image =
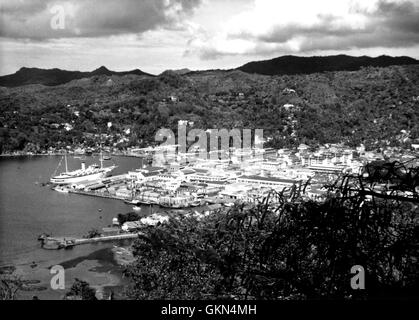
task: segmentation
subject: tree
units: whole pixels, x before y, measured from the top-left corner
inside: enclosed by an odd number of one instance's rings
[[[419,271],[416,267],[418,258],[417,242],[419,231],[415,217],[418,211],[415,201],[417,194],[412,198],[405,196],[394,197],[370,189],[376,183],[360,176],[342,176],[329,189],[325,201],[317,202],[307,199],[302,192],[303,186],[297,186],[279,193],[273,192],[260,203],[253,205],[238,204],[230,210],[217,212],[207,217],[190,216],[171,220],[166,224],[144,230],[145,235],[135,242],[134,251],[137,261],[126,269],[126,274],[132,281],[129,296],[138,299],[206,299],[210,298],[249,299],[315,299],[332,298],[345,299],[402,296],[413,296],[418,285]],[[350,268],[361,264],[367,272],[368,291],[354,292],[350,285]]]
[[[97,300],[96,296],[95,295],[95,290],[90,287],[88,283],[84,281],[77,278],[76,278],[69,292],[66,294],[65,299],[71,299],[92,300]]]
[[[121,226],[126,222],[137,221],[141,219],[141,216],[138,214],[134,212],[129,212],[131,213],[123,214],[118,214],[117,218],[119,223]]]
[[[85,238],[90,239],[94,238],[99,237],[101,236],[100,232],[98,230],[93,228],[94,229],[89,230],[89,231],[85,237]]]
[[[17,295],[17,294],[22,287],[23,283],[20,278],[13,274],[1,271],[0,278],[0,300],[12,300],[16,299]]]

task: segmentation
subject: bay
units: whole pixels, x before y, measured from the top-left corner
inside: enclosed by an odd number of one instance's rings
[[[0,157],[0,266],[16,266],[18,275],[26,279],[36,279],[45,284],[52,277],[49,273],[49,267],[61,262],[88,256],[95,252],[100,252],[105,248],[111,248],[115,245],[110,243],[82,245],[68,250],[43,250],[36,238],[45,232],[55,236],[73,236],[80,237],[86,235],[88,231],[94,228],[100,230],[112,223],[112,219],[120,213],[130,212],[132,208],[121,201],[71,194],[64,194],[51,190],[50,186],[42,186],[50,179],[62,159],[62,156],[25,156],[21,157]],[[140,158],[118,157],[112,157],[111,161],[106,161],[105,166],[115,163],[118,167],[114,170],[113,175],[125,173],[141,167],[142,163]],[[68,160],[69,170],[74,170],[80,168],[81,160],[69,155]],[[86,165],[99,162],[98,156],[86,157]],[[74,276],[84,276],[79,272],[84,267],[81,265],[78,271],[73,269]],[[59,297],[48,290],[50,298]],[[65,281],[70,283],[72,279],[68,277]],[[57,173],[64,169],[58,168]]]

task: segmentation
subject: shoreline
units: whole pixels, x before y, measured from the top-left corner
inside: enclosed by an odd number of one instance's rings
[[[10,272],[17,275],[22,279],[23,287],[18,293],[17,300],[30,300],[35,296],[42,300],[62,300],[67,292],[69,291],[76,278],[88,282],[91,287],[96,290],[98,297],[106,299],[110,292],[114,293],[117,299],[124,299],[124,289],[128,285],[128,281],[123,276],[123,271],[125,267],[117,256],[118,250],[127,250],[122,243],[116,246],[101,248],[87,254],[67,260],[55,261],[45,261],[36,265],[37,267],[8,265],[7,269],[3,267],[3,272]],[[53,290],[50,286],[51,276],[49,270],[54,265],[61,265],[65,270],[65,290]]]
[[[9,157],[13,158],[18,157],[23,157],[40,156],[62,156],[65,154],[63,153],[53,153],[49,154],[0,154],[0,158],[3,157]]]
[[[61,157],[60,153],[52,154],[3,154],[0,158],[2,165],[2,195],[5,209],[0,216],[0,221],[5,227],[3,240],[1,244],[2,251],[0,255],[0,273],[13,271],[25,281],[25,289],[19,293],[19,299],[32,299],[35,295],[42,300],[48,299],[53,300],[60,299],[65,291],[61,290],[52,290],[50,284],[51,278],[50,267],[62,263],[66,265],[66,292],[71,286],[75,277],[89,282],[91,286],[99,289],[104,287],[105,298],[108,290],[118,291],[110,287],[118,286],[121,268],[112,262],[106,262],[111,258],[111,253],[98,255],[94,258],[91,253],[103,248],[111,249],[115,246],[128,246],[131,242],[127,240],[118,241],[114,243],[95,243],[82,246],[66,251],[56,252],[42,251],[36,239],[39,234],[53,230],[55,235],[76,233],[79,237],[89,231],[89,227],[100,229],[109,225],[109,221],[118,213],[124,213],[129,211],[130,207],[119,201],[106,201],[85,199],[73,197],[66,197],[52,191],[48,187],[40,188],[42,181],[47,179],[51,170],[51,163],[55,164]],[[137,166],[136,159],[121,157],[114,157],[115,162],[121,162],[121,171]],[[86,162],[97,161],[97,156],[87,158]],[[83,223],[83,232],[79,228],[78,215]],[[6,241],[6,235],[12,236]],[[104,209],[99,213],[98,208]],[[73,217],[72,211],[76,211]]]
[[[0,154],[0,158],[8,158],[27,157],[31,157],[50,156],[64,156],[66,153],[56,153],[42,154],[36,153],[38,154],[32,154],[25,153],[21,154]],[[119,157],[125,157],[142,158],[137,156],[124,154],[115,154],[111,153],[110,155],[112,156]],[[82,156],[84,155],[80,155],[72,153],[67,153],[68,154],[66,155]],[[91,155],[93,156],[97,155],[95,154]]]

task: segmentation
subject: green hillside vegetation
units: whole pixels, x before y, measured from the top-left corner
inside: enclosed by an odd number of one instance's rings
[[[404,65],[417,64],[418,60],[406,56],[398,57],[393,57],[384,55],[376,57],[362,56],[357,57],[345,55],[337,55],[333,56],[314,56],[310,57],[292,56],[285,56],[263,61],[256,61],[248,63],[238,68],[239,70],[251,73],[264,74],[264,75],[305,74],[328,71],[356,71],[363,67],[386,67],[394,65]]]
[[[98,134],[108,134],[102,141],[107,145],[122,149],[136,145],[145,146],[153,142],[156,131],[162,127],[176,130],[179,119],[194,122],[194,128],[257,128],[264,129],[264,138],[270,138],[269,147],[290,147],[303,143],[314,145],[326,143],[344,142],[351,146],[356,146],[363,142],[369,150],[385,146],[409,146],[412,141],[419,138],[419,65],[381,68],[370,67],[350,72],[329,72],[306,75],[280,76],[268,76],[247,74],[240,71],[215,71],[193,72],[182,75],[168,71],[156,77],[133,75],[102,75],[72,81],[63,85],[52,87],[33,85],[11,88],[0,87],[0,149],[2,153],[17,151],[41,152],[51,147],[57,148],[83,146],[98,146],[99,140]],[[111,129],[106,128],[108,121],[114,123]],[[71,124],[69,131],[65,131],[65,124]]]

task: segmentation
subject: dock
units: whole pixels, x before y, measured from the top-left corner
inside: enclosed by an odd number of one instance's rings
[[[121,197],[117,197],[116,195],[104,194],[92,192],[77,190],[69,190],[69,193],[77,194],[82,195],[94,197],[104,198],[116,200],[126,201],[128,199]]]
[[[147,200],[145,199],[139,200],[141,199],[136,199],[139,204],[146,205],[158,205],[163,208],[181,209],[185,209],[204,205],[208,203],[207,199],[204,199],[198,202],[192,203],[192,202],[184,204],[179,203],[179,205],[173,202],[171,202],[170,198],[165,202],[160,199],[162,198],[157,198],[157,200],[151,199]],[[80,190],[68,189],[68,193],[73,194],[83,195],[93,197],[103,198],[115,200],[119,200],[129,204],[130,199],[125,197],[119,197],[115,195],[111,194],[107,194],[91,191],[84,191]],[[213,203],[220,203],[215,200]],[[224,200],[219,200],[222,201]]]
[[[135,233],[127,233],[115,235],[108,236],[104,236],[92,238],[83,238],[61,237],[47,237],[42,240],[42,248],[49,250],[54,250],[70,248],[79,245],[95,243],[104,242],[126,240],[131,239],[135,239],[144,234],[140,232]]]
[[[142,233],[128,233],[126,234],[122,234],[109,236],[105,236],[87,239],[75,239],[75,245],[79,245],[93,243],[102,242],[115,241],[131,239],[135,239],[139,237],[141,235],[145,235]]]

